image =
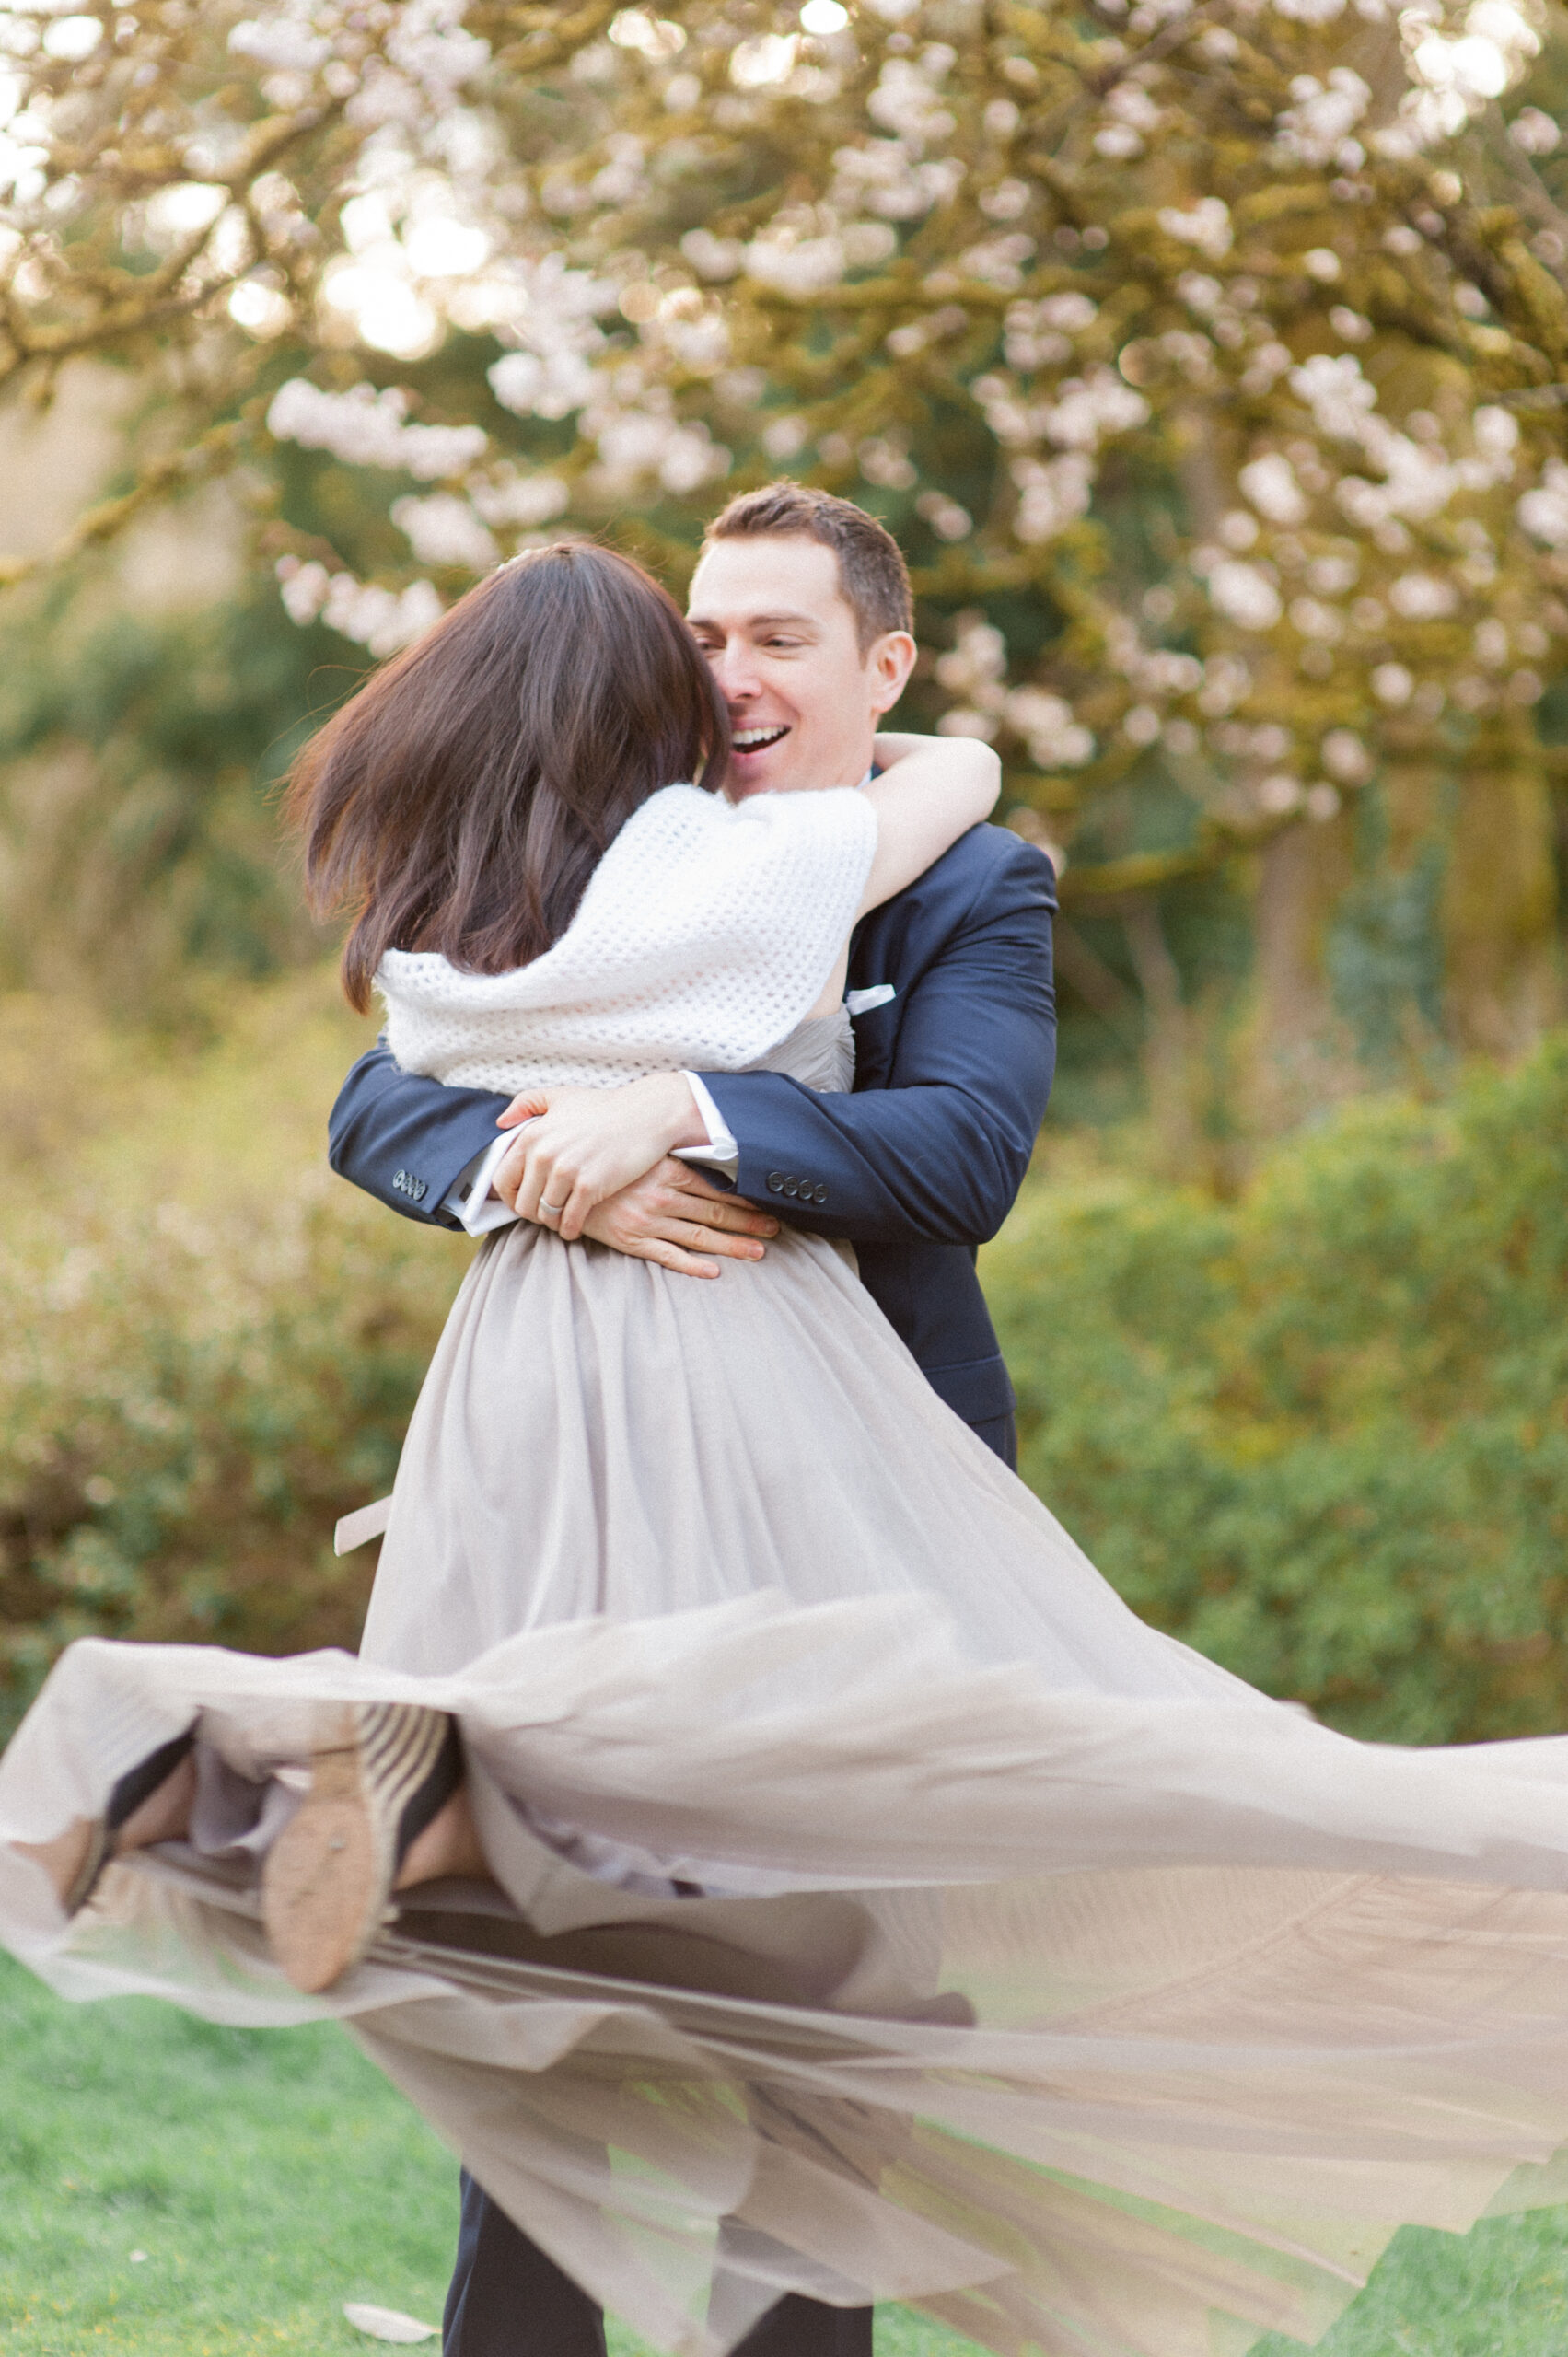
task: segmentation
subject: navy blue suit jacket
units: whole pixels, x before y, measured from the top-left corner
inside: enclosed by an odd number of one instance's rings
[[[738,1190],[798,1225],[854,1241],[863,1280],[941,1397],[968,1422],[982,1424],[1010,1412],[1014,1398],[975,1271],[976,1247],[999,1228],[1021,1186],[1046,1105],[1054,1066],[1055,1022],[1051,957],[1052,870],[1043,853],[1000,827],[975,827],[912,885],[863,920],[851,941],[849,989],[893,984],[894,997],[854,1019],[858,1064],[853,1095],[819,1094],[779,1074],[702,1074],[739,1148]],[[505,1097],[401,1073],[382,1046],[354,1065],[330,1119],[331,1167],[406,1216],[454,1225],[443,1205],[467,1165],[494,1141]]]

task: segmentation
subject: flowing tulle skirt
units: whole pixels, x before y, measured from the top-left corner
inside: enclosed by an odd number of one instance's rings
[[[1482,2211],[1568,2194],[1548,2165],[1568,2126],[1568,1742],[1418,1753],[1353,1744],[1152,1639],[1142,1691],[1114,1694],[1027,1664],[977,1666],[927,1599],[885,1595],[802,1608],[763,1595],[644,1621],[587,1620],[519,1634],[452,1676],[428,1680],[329,1653],[277,1664],[207,1650],[82,1643],[67,1652],[0,1766],[0,1925],[8,1945],[68,1997],[150,1991],[216,2020],[259,2024],[337,2014],[494,2194],[579,2282],[662,2349],[715,2357],[786,2289],[844,2304],[908,2299],[994,2351],[1225,2357],[1268,2327],[1312,2340],[1347,2301],[1399,2222],[1464,2228]],[[424,1887],[329,1998],[299,1998],[270,1964],[257,1918],[256,1856],[295,1802],[315,1702],[411,1695],[458,1712],[494,1883]],[[42,1871],[15,1850],[99,1808],[116,1776],[194,1721],[201,1789],[190,1840],[113,1866],[87,1910],[65,1924]]]

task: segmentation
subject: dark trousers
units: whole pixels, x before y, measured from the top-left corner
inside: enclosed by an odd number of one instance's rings
[[[465,2171],[461,2179],[461,2208],[458,2252],[443,2320],[443,2357],[607,2357],[603,2314],[587,2294],[524,2235]],[[738,2344],[733,2357],[872,2357],[872,2308],[836,2309],[796,2293],[782,2298]],[[971,1427],[1010,1468],[1016,1465],[1016,1420],[1011,1414]]]
[[[589,2296],[527,2237],[464,2171],[457,2263],[443,2318],[443,2357],[607,2357],[603,2315]],[[836,2309],[792,2293],[780,2300],[738,2344],[734,2357],[872,2357],[872,2309]]]

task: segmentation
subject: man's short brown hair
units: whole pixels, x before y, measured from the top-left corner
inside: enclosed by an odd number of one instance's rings
[[[913,632],[913,605],[907,567],[898,543],[880,522],[854,504],[817,488],[784,478],[758,490],[739,493],[708,524],[703,547],[721,540],[767,536],[804,536],[831,549],[837,557],[842,593],[855,617],[858,644],[863,656],[877,639],[889,632]]]

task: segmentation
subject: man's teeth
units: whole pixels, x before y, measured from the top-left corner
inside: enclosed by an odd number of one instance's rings
[[[753,728],[735,732],[732,740],[737,750],[750,750],[778,741],[787,731],[787,726],[780,726],[769,728]]]

